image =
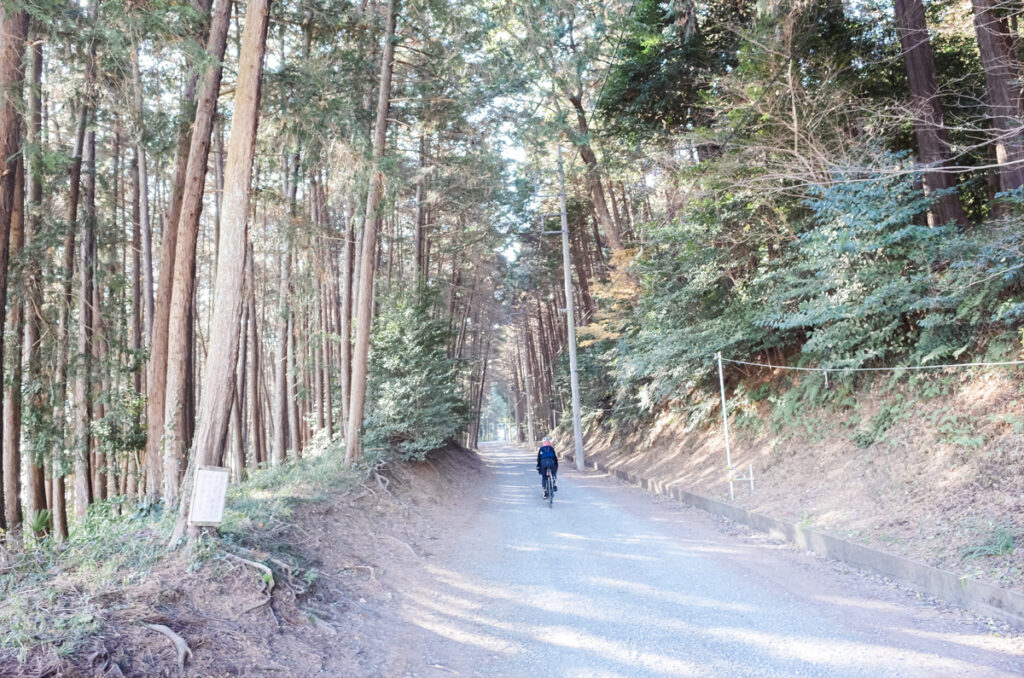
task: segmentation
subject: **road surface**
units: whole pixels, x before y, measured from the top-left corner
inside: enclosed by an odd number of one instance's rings
[[[388,675],[430,678],[437,676],[606,678],[651,677],[766,678],[782,677],[873,678],[1020,678],[1024,673],[1022,639],[1000,637],[971,617],[919,601],[894,588],[791,549],[730,533],[704,513],[653,497],[598,473],[579,474],[563,463],[554,508],[541,501],[541,489],[530,452],[510,445],[489,445],[482,452],[486,469],[478,501],[451,521],[448,548],[428,559],[400,592],[399,603],[407,629],[398,634]]]

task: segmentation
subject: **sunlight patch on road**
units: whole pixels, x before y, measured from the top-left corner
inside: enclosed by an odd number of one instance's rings
[[[894,603],[878,600],[864,599],[820,594],[812,597],[816,600],[838,606],[857,607],[862,609],[888,613],[898,613],[904,608]]]
[[[887,671],[901,663],[919,668],[934,666],[937,675],[971,675],[971,666],[953,658],[919,652],[915,650],[887,645],[818,637],[813,638],[774,634],[736,627],[719,627],[706,630],[707,634],[725,641],[740,642],[757,647],[769,654],[782,659],[801,661],[817,665],[828,665],[845,668],[857,667],[861,669],[874,666],[880,671]],[[959,667],[964,673],[944,674],[938,671],[949,671],[954,667]]]
[[[539,640],[570,649],[584,650],[630,666],[640,666],[650,671],[652,675],[664,675],[682,678],[693,676],[705,675],[697,664],[663,654],[646,651],[639,651],[621,642],[607,637],[590,634],[571,627],[557,626],[534,626],[531,633]]]
[[[473,596],[480,602],[475,605],[462,604],[458,606],[466,610],[489,608],[497,602],[509,603],[551,614],[569,614],[584,619],[600,622],[617,621],[625,623],[636,621],[625,615],[623,609],[603,610],[595,602],[596,596],[591,592],[581,594],[538,587],[523,588],[497,584],[493,585],[471,583],[464,578],[441,568],[427,567],[428,571],[436,577],[439,583],[452,589],[451,593],[438,593],[434,591],[418,596],[412,593],[411,598],[422,605],[433,606],[437,598],[442,596],[453,600],[465,600],[455,596]],[[474,620],[493,624],[490,618],[480,617]]]
[[[619,590],[632,594],[646,596],[659,601],[666,601],[679,605],[732,612],[753,613],[757,611],[756,607],[749,604],[728,602],[670,591],[639,582],[593,577],[588,580],[595,586]]]
[[[503,654],[509,656],[523,652],[523,648],[517,644],[493,636],[467,630],[453,624],[424,615],[414,615],[408,620],[414,625],[460,644],[471,645],[484,649],[490,652]]]
[[[957,644],[991,652],[999,652],[1000,650],[994,647],[993,637],[998,637],[983,632],[971,634],[940,632],[909,628],[900,628],[899,631],[904,634],[924,639],[937,640],[950,644]],[[1024,650],[1024,641],[1022,641],[1022,650]]]

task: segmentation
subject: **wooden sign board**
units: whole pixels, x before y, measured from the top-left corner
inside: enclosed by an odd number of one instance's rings
[[[197,469],[189,512],[189,524],[199,526],[217,526],[222,522],[225,504],[226,492],[230,474],[229,469],[221,467],[205,466]]]

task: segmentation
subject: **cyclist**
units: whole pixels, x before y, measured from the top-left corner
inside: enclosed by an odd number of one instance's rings
[[[558,459],[554,449],[550,440],[545,438],[542,442],[537,455],[537,470],[541,477],[542,488],[544,484],[545,473],[547,469],[551,469],[553,481],[554,490],[557,491],[557,487],[556,483],[557,479]],[[545,488],[543,497],[547,499],[547,490]]]

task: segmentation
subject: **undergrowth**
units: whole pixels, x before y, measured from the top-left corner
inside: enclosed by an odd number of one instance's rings
[[[158,562],[165,558],[176,511],[166,511],[161,503],[132,505],[125,502],[106,501],[93,504],[84,520],[72,523],[70,538],[62,543],[46,537],[17,547],[0,546],[0,667],[11,658],[23,663],[34,650],[48,649],[58,658],[72,657],[93,636],[102,631],[110,611],[103,597],[144,581]],[[219,538],[202,537],[192,548],[187,559],[189,569],[199,569],[207,561],[236,548],[260,548],[276,554],[286,550],[280,537],[289,527],[288,519],[299,506],[324,502],[353,488],[378,461],[373,455],[354,468],[345,464],[343,444],[322,434],[313,441],[302,460],[288,460],[279,467],[250,469],[247,481],[230,487]],[[315,578],[315,572],[304,570],[303,577]]]
[[[344,444],[340,441],[320,436],[315,439],[302,459],[289,459],[277,468],[263,468],[252,471],[245,482],[230,486],[222,525],[220,531],[222,536],[229,539],[245,538],[274,524],[284,522],[299,506],[322,501],[351,489],[366,472],[366,465],[375,458],[369,457],[356,467],[347,466],[344,459]]]
[[[75,525],[69,539],[62,543],[47,539],[27,543],[23,548],[11,549],[2,546],[4,567],[0,567],[0,654],[13,651],[22,662],[35,646],[49,645],[59,657],[69,656],[77,650],[84,638],[101,629],[103,608],[92,600],[93,596],[106,590],[130,585],[144,578],[163,554],[156,546],[170,531],[174,521],[158,505],[140,508],[122,515],[116,502],[106,501],[92,505],[86,517]]]

